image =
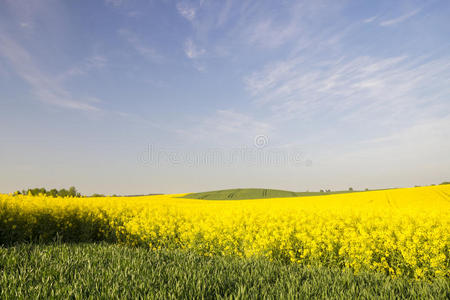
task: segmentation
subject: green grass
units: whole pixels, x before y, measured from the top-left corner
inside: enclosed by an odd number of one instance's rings
[[[359,191],[343,191],[321,192],[296,192],[281,190],[271,189],[249,188],[245,188],[241,189],[230,189],[197,193],[186,194],[183,198],[195,199],[214,200],[232,200],[255,199],[269,198],[288,197],[315,196],[337,194],[344,193],[357,192]]]
[[[250,199],[268,198],[281,197],[295,197],[296,193],[295,192],[280,190],[268,189],[246,188],[244,189],[232,189],[213,191],[189,194],[183,197],[186,198],[196,199],[215,200],[227,200]]]
[[[319,267],[306,268],[297,265],[272,262],[262,259],[242,259],[234,257],[204,257],[188,252],[169,250],[154,251],[109,244],[56,244],[47,245],[33,244],[24,244],[0,249],[0,299],[45,299],[49,298],[66,299],[113,299],[122,298],[135,299],[139,298],[158,299],[216,299],[220,298],[255,299],[347,299],[362,298],[391,299],[395,298],[412,299],[448,299],[450,295],[450,281],[442,279],[431,282],[410,281],[402,278],[393,279],[388,276],[376,273],[365,273],[357,275],[342,270]]]

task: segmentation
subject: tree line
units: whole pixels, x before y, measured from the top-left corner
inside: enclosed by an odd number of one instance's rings
[[[26,195],[30,194],[34,196],[40,195],[40,194],[53,197],[82,197],[82,196],[73,185],[68,189],[63,188],[61,189],[51,189],[47,190],[46,188],[32,188],[20,191],[16,191],[15,194],[22,195]]]

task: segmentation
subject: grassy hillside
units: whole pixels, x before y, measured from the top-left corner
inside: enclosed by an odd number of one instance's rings
[[[193,199],[220,200],[227,200],[250,199],[268,198],[283,197],[295,197],[296,193],[294,192],[281,190],[267,189],[249,188],[244,189],[232,189],[213,191],[189,194],[183,197]]]
[[[296,265],[288,265],[256,258],[248,259],[226,256],[206,257],[183,251],[168,250],[152,251],[141,248],[131,248],[117,245],[93,244],[61,244],[35,245],[27,244],[5,248],[0,247],[0,299],[98,299],[231,299],[291,299],[295,298],[306,299],[395,299],[449,299],[449,280],[441,279],[430,282],[412,281],[402,278],[394,278],[378,273],[362,273],[357,275],[334,268],[313,267],[307,268]]]
[[[230,189],[214,191],[196,193],[192,193],[184,196],[184,198],[194,199],[217,200],[230,200],[253,199],[273,198],[286,197],[313,196],[328,195],[332,194],[347,193],[354,191],[344,191],[322,192],[296,192],[281,190],[271,189],[249,188],[244,188],[242,189]]]

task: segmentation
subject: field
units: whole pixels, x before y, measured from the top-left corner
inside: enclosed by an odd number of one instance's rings
[[[216,200],[234,200],[257,199],[277,198],[286,197],[313,196],[319,196],[337,194],[354,192],[352,191],[344,191],[322,192],[296,192],[281,190],[271,189],[267,189],[247,188],[245,189],[231,189],[188,194],[182,197],[184,198],[193,199]]]
[[[119,260],[110,267],[124,270],[121,275],[130,287],[138,281],[154,280],[147,292],[157,297],[164,298],[162,284],[178,277],[176,286],[167,297],[183,294],[187,299],[189,289],[195,291],[195,297],[218,295],[224,296],[244,294],[251,295],[250,291],[266,280],[281,285],[276,291],[260,290],[274,297],[296,293],[300,295],[325,297],[325,292],[335,297],[368,293],[374,297],[383,292],[413,297],[430,298],[426,295],[444,298],[449,295],[450,261],[450,185],[327,195],[222,201],[214,201],[182,198],[185,194],[132,197],[67,198],[40,196],[0,195],[0,244],[2,244],[0,269],[5,270],[1,282],[3,295],[7,285],[20,291],[33,281],[39,289],[46,289],[31,277],[41,278],[40,271],[51,275],[53,271],[37,270],[32,265],[56,255],[46,268],[69,268],[75,275],[87,279],[86,285],[95,285],[96,279],[81,275],[95,270],[106,274],[112,270],[101,270],[93,265],[116,254]],[[104,242],[117,244],[42,245],[56,240],[62,242]],[[138,271],[121,264],[132,257],[136,266],[148,264],[150,270]],[[15,264],[33,269],[32,273],[25,273],[18,277]],[[91,253],[92,269],[76,261],[86,259],[86,253]],[[239,270],[229,283],[221,273]],[[154,269],[152,264],[162,255],[167,262]],[[191,259],[207,265],[205,270],[194,268]],[[280,283],[269,273],[286,274]],[[244,274],[252,264],[259,273]],[[200,281],[217,279],[217,284],[210,286]],[[174,265],[178,259],[185,263],[179,269]],[[169,278],[157,280],[153,272]],[[16,243],[38,242],[37,246]],[[79,285],[77,293],[83,295],[83,287]],[[310,286],[311,282],[317,283],[321,288]],[[111,287],[118,285],[111,277]],[[60,278],[62,287],[67,279]],[[63,257],[72,257],[65,263]]]
[[[85,299],[89,298],[114,299],[136,299],[140,298],[155,299],[268,299],[302,298],[307,299],[353,299],[357,297],[363,298],[390,299],[398,298],[409,299],[446,299],[449,294],[449,281],[437,279],[432,282],[412,281],[402,278],[392,279],[384,275],[371,272],[355,275],[349,271],[343,271],[338,268],[314,267],[307,268],[294,264],[285,264],[256,258],[244,259],[227,256],[204,257],[187,251],[171,250],[152,251],[141,247],[133,248],[119,245],[101,244],[67,244],[54,243],[47,245],[32,245],[28,244],[0,249],[0,266],[2,270],[0,277],[0,299],[55,299]]]

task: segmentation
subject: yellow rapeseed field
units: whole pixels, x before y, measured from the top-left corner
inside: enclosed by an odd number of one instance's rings
[[[181,198],[182,194],[138,197],[67,198],[55,198],[43,196],[0,195],[0,243],[12,243],[18,241],[49,241],[57,236],[66,241],[81,241],[104,240],[134,245],[143,245],[154,249],[163,248],[175,248],[188,249],[206,255],[264,256],[272,260],[292,261],[306,266],[319,264],[329,266],[352,269],[356,272],[371,269],[387,273],[394,277],[400,275],[418,279],[450,276],[450,185],[398,189],[309,197],[282,198],[224,201],[198,200]]]

